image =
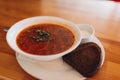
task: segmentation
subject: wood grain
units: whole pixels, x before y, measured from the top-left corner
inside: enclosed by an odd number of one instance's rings
[[[103,66],[96,75],[92,77],[87,79],[88,80],[120,80],[120,34],[120,4],[119,2],[107,1],[83,0],[0,0],[0,80],[38,80],[33,77],[29,75],[21,69],[16,60],[14,51],[9,47],[6,41],[6,32],[3,31],[3,27],[7,27],[6,26],[10,27],[15,23],[25,18],[36,16],[41,16],[45,15],[50,16],[55,16],[63,18],[71,21],[78,24],[78,23],[89,24],[93,26],[95,28],[96,32],[95,34],[100,40],[104,46],[105,50],[105,56],[106,56],[104,65]]]

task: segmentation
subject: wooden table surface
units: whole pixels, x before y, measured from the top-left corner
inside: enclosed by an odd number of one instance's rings
[[[96,32],[95,34],[99,39],[102,43],[105,49],[105,61],[102,67],[96,75],[90,78],[86,79],[87,80],[120,80],[120,4],[119,2],[105,1],[101,0],[97,1],[93,0],[0,0],[0,80],[38,80],[36,79],[25,72],[19,65],[15,57],[15,53],[8,45],[6,41],[6,32],[3,31],[3,28],[12,26],[16,22],[25,18],[36,16],[44,16],[42,15],[55,16],[60,17],[71,21],[75,23],[79,24],[83,23],[93,25],[93,28],[94,26]]]

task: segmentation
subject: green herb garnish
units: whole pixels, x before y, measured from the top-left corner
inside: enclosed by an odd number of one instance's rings
[[[39,35],[37,36],[32,36],[30,37],[38,42],[40,42],[48,40],[50,36],[50,33],[46,31],[38,29],[34,31]]]

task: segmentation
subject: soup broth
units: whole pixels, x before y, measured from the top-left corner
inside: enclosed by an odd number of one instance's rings
[[[56,24],[51,24],[48,23],[44,24],[39,24],[31,26],[28,27],[20,32],[17,37],[16,42],[19,48],[25,52],[29,53],[27,54],[43,55],[50,55],[59,53],[64,51],[70,48],[73,44],[75,39],[74,38],[74,34],[68,29],[63,26]]]

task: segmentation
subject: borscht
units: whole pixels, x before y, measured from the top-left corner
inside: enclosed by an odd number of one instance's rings
[[[30,26],[29,26],[21,31],[17,36],[16,41],[18,47],[23,51],[29,53],[27,54],[42,55],[50,55],[59,53],[63,52],[68,49],[72,46],[75,40],[74,34],[71,32],[73,31],[71,31],[62,25],[55,24],[45,23],[43,24],[38,24]]]

